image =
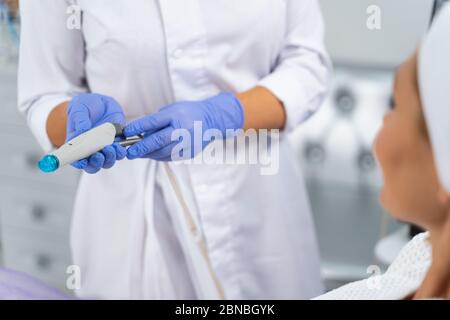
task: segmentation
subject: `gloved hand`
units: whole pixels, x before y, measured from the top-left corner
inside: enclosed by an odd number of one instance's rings
[[[191,140],[190,144],[191,148],[187,155],[179,155],[184,159],[193,157],[207,146],[212,140],[202,142],[201,150],[194,150],[194,122],[201,122],[203,131],[201,135],[208,129],[217,129],[222,135],[222,139],[227,137],[227,129],[241,129],[244,124],[244,117],[242,105],[238,99],[233,95],[229,93],[222,93],[206,100],[195,102],[188,101],[176,103],[163,108],[158,112],[144,117],[128,124],[124,129],[125,136],[129,137],[144,133],[145,139],[127,149],[127,159],[143,158],[143,157],[161,161],[169,161],[174,160],[172,157],[172,150],[180,141],[172,141],[171,137],[174,130],[181,129],[185,129],[189,132]]]
[[[70,101],[67,113],[67,121],[66,142],[87,131],[92,128],[107,122],[125,125],[125,117],[121,107],[113,98],[97,94],[82,94],[75,97]],[[88,158],[77,161],[71,164],[73,166],[78,169],[83,169],[88,173],[92,174],[97,172],[102,168],[107,169],[112,167],[116,161],[125,158],[126,154],[126,149],[115,142],[114,144],[106,147],[100,152],[95,153]]]

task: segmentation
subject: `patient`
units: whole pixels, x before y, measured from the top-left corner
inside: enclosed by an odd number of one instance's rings
[[[383,172],[384,180],[380,198],[382,204],[395,218],[421,226],[429,232],[417,236],[408,243],[384,275],[352,283],[320,296],[319,299],[401,299],[450,298],[450,61],[450,6],[448,5],[441,13],[424,42],[419,52],[402,65],[397,72],[395,84],[395,107],[385,117],[383,126],[375,142],[374,151]]]

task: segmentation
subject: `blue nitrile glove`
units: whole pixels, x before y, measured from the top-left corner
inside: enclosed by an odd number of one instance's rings
[[[107,122],[125,125],[125,117],[122,108],[113,98],[97,94],[82,94],[75,97],[70,101],[67,113],[67,121],[66,142],[87,131],[92,128]],[[97,172],[102,168],[107,169],[112,167],[116,161],[125,158],[126,154],[126,149],[115,142],[114,144],[106,147],[100,152],[95,153],[88,158],[77,161],[71,164],[78,169],[83,169],[88,173],[92,174]]]
[[[194,150],[194,123],[199,122],[202,126],[202,130],[201,137],[209,129],[214,129],[221,134],[221,138],[227,138],[227,129],[242,129],[244,122],[243,108],[240,102],[233,94],[227,93],[222,93],[218,95],[202,101],[192,102],[190,101],[180,102],[164,107],[158,112],[146,116],[132,122],[125,127],[124,132],[125,136],[129,137],[144,133],[145,138],[144,140],[128,148],[127,153],[128,159],[143,158],[150,158],[155,160],[164,161],[177,160],[172,158],[172,149],[182,140],[172,141],[172,133],[178,129],[184,129],[190,134],[191,140],[190,144],[191,148],[187,154],[183,155],[176,155],[184,159],[191,158],[204,149],[211,141],[202,141],[201,150]]]

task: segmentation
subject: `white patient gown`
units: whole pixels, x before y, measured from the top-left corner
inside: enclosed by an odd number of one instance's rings
[[[423,233],[414,237],[401,251],[398,256],[385,273],[381,275],[377,275],[367,279],[351,283],[329,292],[317,298],[319,300],[399,300],[408,298],[415,293],[420,286],[426,274],[431,263],[432,254],[431,253],[431,246],[428,240],[428,233]]]

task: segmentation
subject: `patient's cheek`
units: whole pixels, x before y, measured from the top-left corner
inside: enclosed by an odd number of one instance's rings
[[[377,136],[374,143],[374,154],[384,174],[384,170],[389,162],[390,145],[389,138],[389,134],[388,130],[384,127],[382,127]]]
[[[380,191],[380,202],[384,208],[389,210],[392,205],[393,205],[392,200],[396,198],[395,194],[398,182],[398,172],[401,166],[402,160],[402,146],[396,141],[396,137],[392,134],[390,134],[395,132],[385,125],[379,132],[374,142],[374,153],[381,170],[383,178],[383,184]]]
[[[403,139],[401,131],[397,130],[393,125],[384,125],[379,132],[374,143],[374,150],[375,156],[386,179],[390,177],[394,172],[408,160],[408,153],[407,148],[410,143],[404,139]]]

